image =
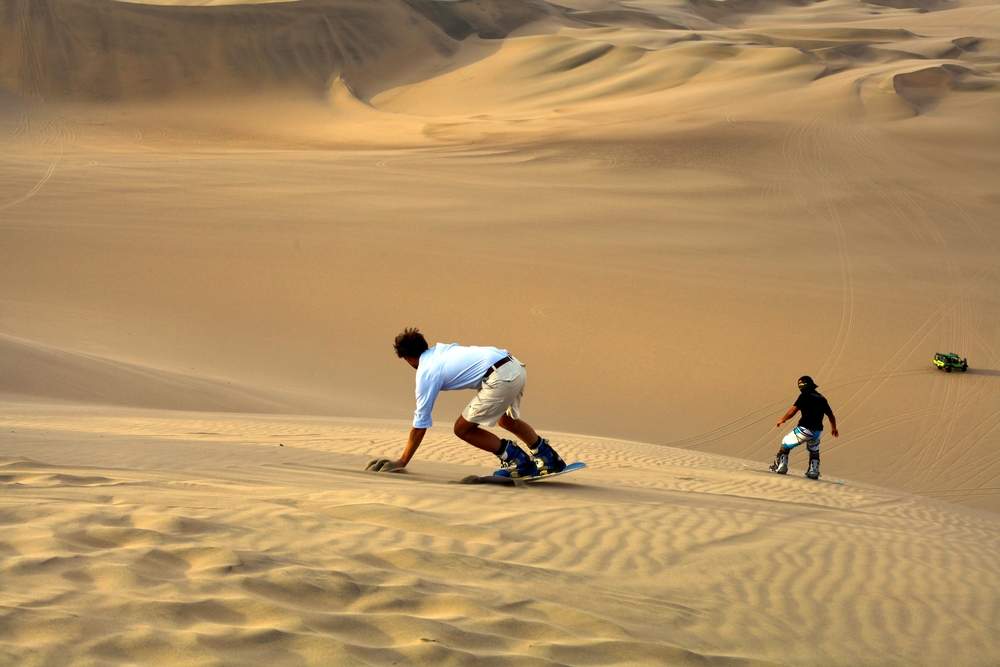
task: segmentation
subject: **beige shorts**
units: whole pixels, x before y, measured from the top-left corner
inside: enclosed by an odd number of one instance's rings
[[[467,421],[483,426],[494,426],[504,414],[514,419],[520,419],[520,404],[526,382],[526,370],[523,364],[515,358],[494,371],[481,386],[476,395],[463,410],[462,415]]]

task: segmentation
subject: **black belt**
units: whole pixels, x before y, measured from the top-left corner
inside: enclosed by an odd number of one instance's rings
[[[493,372],[507,363],[513,360],[511,356],[508,355],[491,365],[487,371],[482,378],[481,382],[485,382],[487,379]]]

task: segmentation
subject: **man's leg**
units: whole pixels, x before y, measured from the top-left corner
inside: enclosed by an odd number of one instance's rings
[[[476,447],[494,454],[500,459],[501,468],[494,473],[498,476],[511,477],[532,477],[538,474],[538,468],[530,456],[522,450],[512,440],[502,440],[492,433],[482,428],[477,424],[469,421],[460,415],[455,423],[454,431],[457,436]]]
[[[809,465],[806,474],[806,476],[812,479],[818,479],[820,476],[820,454],[819,450],[820,446],[818,434],[817,437],[811,440],[807,443],[807,447],[809,454]]]
[[[512,433],[530,447],[534,447],[538,444],[539,437],[537,433],[530,424],[518,418],[514,418],[505,413],[498,421],[499,426]]]
[[[516,362],[507,364],[495,370],[488,381],[484,381],[479,390],[456,421],[454,431],[457,436],[476,447],[495,454],[500,459],[501,467],[494,475],[512,477],[533,477],[540,471],[532,458],[511,440],[501,440],[495,435],[481,428],[479,424],[494,425],[506,415],[517,419],[517,406],[521,397],[526,377],[522,366]],[[520,429],[519,437],[530,438],[534,432],[529,425],[527,429]]]
[[[770,466],[770,470],[779,474],[786,474],[788,470],[788,461],[790,452],[801,443],[798,432],[798,427],[786,434],[782,440],[781,446],[776,454],[774,463]]]
[[[774,461],[769,467],[770,470],[779,474],[786,474],[788,470],[788,466],[789,450],[781,447],[776,454]]]
[[[520,419],[520,403],[526,381],[526,372],[520,362],[512,368],[513,373],[517,374],[520,382],[517,388],[516,394],[512,395],[504,412],[499,418],[498,422],[501,427],[513,433],[529,447],[532,458],[539,474],[549,474],[561,472],[566,466],[565,462],[551,446],[547,440],[539,436],[531,425]]]
[[[457,419],[454,425],[454,433],[461,439],[483,450],[498,456],[502,444],[500,439],[494,434],[481,428],[478,424],[469,421],[460,415]]]
[[[498,424],[515,435],[528,445],[533,459],[541,474],[549,474],[562,471],[566,466],[564,461],[545,439],[539,436],[532,426],[518,417],[514,417],[508,412],[500,418]]]

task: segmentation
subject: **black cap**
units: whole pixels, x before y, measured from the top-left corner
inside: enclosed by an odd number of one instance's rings
[[[805,390],[818,388],[816,384],[810,376],[804,375],[799,378],[797,383],[800,390]]]

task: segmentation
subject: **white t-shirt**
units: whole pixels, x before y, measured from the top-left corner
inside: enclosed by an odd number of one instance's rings
[[[453,390],[471,388],[477,388],[490,366],[509,354],[506,350],[493,347],[463,346],[453,343],[449,344],[437,343],[420,356],[415,381],[416,406],[413,423],[413,428],[429,428],[432,424],[431,412],[440,390]]]

